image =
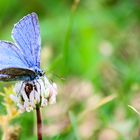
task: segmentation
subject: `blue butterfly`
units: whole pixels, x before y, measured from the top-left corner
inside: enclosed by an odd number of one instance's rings
[[[12,37],[14,41],[14,43],[5,41],[0,41],[0,81],[8,81],[19,80],[28,81],[37,79],[42,76],[44,75],[44,73],[40,68],[40,50],[41,42],[40,33],[40,29],[37,15],[35,14],[37,13],[31,13],[24,17],[17,23],[15,24],[13,29],[12,32]]]

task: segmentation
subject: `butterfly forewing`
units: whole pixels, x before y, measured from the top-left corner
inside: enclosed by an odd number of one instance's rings
[[[32,13],[26,16],[22,19],[16,24],[15,25],[12,31],[12,37],[17,45],[22,51],[25,56],[26,57],[28,58],[28,62],[30,65],[30,67],[36,66],[40,67],[40,47],[41,43],[40,34],[40,30],[39,26],[38,19],[37,15],[34,13]]]

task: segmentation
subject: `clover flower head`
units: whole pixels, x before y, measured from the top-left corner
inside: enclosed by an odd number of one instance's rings
[[[16,103],[21,112],[27,111],[28,112],[32,111],[34,109],[39,106],[39,107],[43,107],[49,105],[47,104],[52,104],[56,103],[57,87],[55,83],[50,83],[46,76],[44,76],[40,78],[32,81],[23,81],[16,83],[14,90],[16,94],[16,95],[11,94],[10,96],[12,100]]]

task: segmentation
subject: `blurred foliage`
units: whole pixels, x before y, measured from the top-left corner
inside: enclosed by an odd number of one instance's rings
[[[49,0],[5,0],[0,2],[0,40],[12,40],[10,36],[13,25],[21,18],[29,13],[34,12],[38,14],[40,23],[42,43],[42,54],[41,58],[42,68],[46,71],[46,75],[57,83],[60,90],[58,96],[57,104],[53,106],[43,109],[44,127],[43,131],[44,135],[44,139],[57,140],[77,140],[81,139],[88,140],[136,140],[140,139],[139,115],[129,108],[128,105],[131,105],[140,111],[140,66],[139,62],[140,58],[140,49],[139,45],[140,31],[140,0],[95,0],[57,0],[53,1]],[[31,140],[36,139],[35,121],[33,113],[24,113],[13,122],[21,126],[20,140]],[[5,86],[10,84],[0,83],[0,90],[2,91]],[[0,112],[4,113],[4,107],[1,103],[0,108]],[[85,115],[81,117],[83,113]]]
[[[20,127],[17,125],[10,125],[11,121],[18,117],[20,113],[16,108],[13,102],[10,98],[10,95],[12,91],[13,87],[6,87],[8,88],[4,88],[4,93],[2,92],[0,92],[0,96],[3,97],[3,103],[2,101],[3,107],[4,109],[4,106],[6,110],[5,113],[2,109],[1,113],[0,118],[0,125],[2,129],[3,133],[2,140],[10,140],[15,139],[13,140],[18,140],[19,138]]]

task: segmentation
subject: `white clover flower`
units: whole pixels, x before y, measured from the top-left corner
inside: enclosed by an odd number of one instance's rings
[[[16,83],[14,90],[16,94],[16,95],[11,94],[10,96],[12,100],[16,103],[20,111],[22,112],[26,111],[29,112],[36,108],[38,106],[44,107],[48,105],[48,104],[52,104],[56,103],[57,87],[55,83],[50,83],[46,76],[45,76],[36,80],[30,81],[23,81]]]

